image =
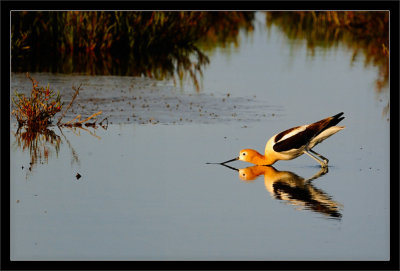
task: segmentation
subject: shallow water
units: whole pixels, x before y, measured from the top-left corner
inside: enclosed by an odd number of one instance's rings
[[[110,123],[108,128],[65,129],[51,128],[61,141],[58,151],[53,144],[45,143],[49,160],[43,155],[29,171],[30,152],[16,145],[15,122],[11,126],[11,203],[11,260],[389,260],[389,115],[383,113],[389,97],[388,89],[378,94],[373,87],[377,72],[375,67],[365,66],[362,57],[350,65],[352,53],[340,45],[330,50],[317,50],[314,57],[309,56],[305,46],[298,42],[296,50],[274,26],[269,30],[264,29],[261,18],[253,34],[248,38],[243,34],[239,48],[220,49],[211,56],[211,62],[204,72],[202,92],[197,93],[191,85],[174,86],[173,82],[130,77],[69,75],[36,73],[31,75],[37,80],[59,89],[64,97],[72,97],[72,85],[82,84],[82,89],[71,112],[65,117],[66,121],[81,113],[84,118],[102,109],[101,119],[107,116]],[[330,159],[329,172],[309,182],[304,182],[319,172],[319,165],[309,157],[302,156],[294,160],[277,162],[271,170],[249,180],[239,179],[240,172],[218,165],[207,165],[206,162],[220,162],[235,157],[241,148],[253,148],[262,151],[268,138],[278,132],[297,125],[313,122],[343,111],[346,118],[341,122],[346,128],[314,149]],[[11,89],[29,91],[30,83],[22,74],[11,74]],[[238,161],[228,165],[238,169],[246,168],[252,165]],[[276,171],[284,172],[288,178],[274,178]]]

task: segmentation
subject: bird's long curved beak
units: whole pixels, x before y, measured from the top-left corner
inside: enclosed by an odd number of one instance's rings
[[[227,163],[235,161],[239,159],[239,157],[237,157],[235,158],[221,163],[222,165]]]

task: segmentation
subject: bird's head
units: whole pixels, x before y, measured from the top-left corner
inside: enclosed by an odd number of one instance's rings
[[[252,149],[244,149],[239,152],[238,160],[242,160],[241,161],[253,163],[255,160],[255,159],[260,157],[260,154],[256,151]]]
[[[238,160],[246,162],[249,162],[258,165],[266,165],[265,159],[263,155],[252,149],[244,149],[239,152],[239,156],[235,158],[224,162],[219,164],[224,164],[232,162]]]

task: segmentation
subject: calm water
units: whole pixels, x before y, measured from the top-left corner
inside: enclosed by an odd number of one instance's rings
[[[225,48],[214,52],[204,73],[201,92],[197,93],[191,84],[175,87],[173,83],[133,77],[68,75],[36,73],[31,75],[43,84],[48,82],[66,97],[73,96],[72,84],[82,84],[82,90],[71,112],[64,119],[68,120],[80,113],[84,117],[100,110],[109,118],[109,128],[65,129],[52,128],[60,141],[58,151],[55,143],[40,141],[39,149],[48,152],[48,162],[43,155],[29,171],[30,151],[17,146],[14,122],[11,127],[11,260],[389,260],[389,115],[383,112],[390,96],[387,89],[380,93],[375,92],[377,68],[365,65],[362,57],[351,63],[352,53],[340,44],[333,49],[316,51],[313,57],[306,51],[306,45],[299,41],[294,44],[275,28],[264,29],[264,19],[260,17],[254,33],[248,36],[243,34],[239,48]],[[297,125],[313,122],[343,111],[346,118],[342,123],[346,128],[314,149],[330,159],[329,172],[309,182],[304,181],[319,172],[319,164],[305,155],[291,161],[280,161],[267,171],[259,172],[249,164],[237,161],[229,165],[242,171],[237,171],[218,165],[206,165],[206,162],[220,162],[235,157],[241,148],[253,148],[262,151],[268,138],[278,132]],[[12,89],[29,90],[30,84],[23,74],[12,74]],[[242,180],[238,174],[244,172],[254,180]],[[276,178],[277,174],[285,174],[286,178]]]

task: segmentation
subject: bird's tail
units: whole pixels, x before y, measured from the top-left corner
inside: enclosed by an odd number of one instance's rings
[[[330,128],[332,126],[334,126],[344,119],[346,117],[341,117],[344,113],[342,112],[340,113],[335,115],[330,118],[332,118],[330,122],[329,123]]]

